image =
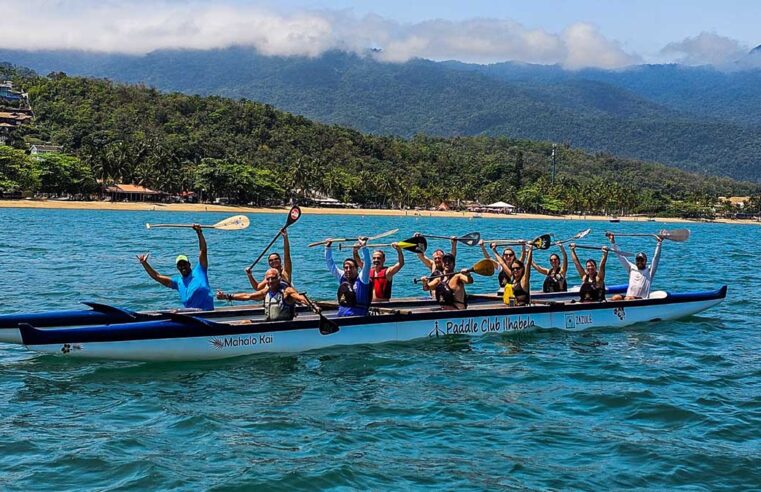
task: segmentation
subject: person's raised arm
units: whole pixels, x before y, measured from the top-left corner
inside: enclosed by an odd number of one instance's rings
[[[327,240],[325,244],[325,258],[326,266],[332,275],[340,282],[344,271],[338,269],[333,259],[332,254],[332,240]]]
[[[290,284],[292,284],[292,263],[290,251],[290,244],[286,229],[281,229],[281,234],[283,238],[283,269],[282,276],[284,280]]]
[[[293,300],[297,303],[304,305],[309,305],[309,301],[307,300],[306,296],[299,293],[292,287],[287,287],[284,292],[285,297]]]
[[[617,244],[615,242],[615,236],[612,232],[607,234],[611,244],[611,250],[617,257],[624,268],[629,272],[633,269],[636,269],[636,265],[630,262],[625,256],[621,254]]]
[[[526,264],[528,264],[526,261],[526,256],[527,252],[526,241],[523,241],[521,247],[522,248],[520,260]]]
[[[252,268],[250,266],[245,269],[246,276],[251,286],[254,290],[258,290],[259,288],[259,283],[254,277],[252,272]]]
[[[497,249],[497,244],[493,242],[489,245],[494,253],[494,257],[493,261],[504,271],[506,275],[510,276],[511,272],[510,268],[499,253]]]
[[[575,243],[570,243],[571,257],[574,264],[580,277],[581,277],[582,281],[585,275],[585,271],[582,267],[578,257],[576,253],[576,247]]]
[[[562,255],[561,274],[563,277],[567,277],[568,261],[568,257],[565,249],[562,243],[560,242],[557,243],[560,249]]]
[[[451,254],[456,257],[457,249],[457,245],[458,241],[456,236],[452,236],[450,237],[451,245]]]
[[[598,281],[603,284],[605,280],[605,270],[609,251],[609,247],[602,247],[603,254],[598,271]]]
[[[465,284],[472,284],[474,281],[471,272],[470,272],[466,269],[462,269],[458,274],[456,277],[460,279],[458,280]],[[451,284],[450,282],[450,286],[451,288]]]
[[[364,264],[365,264],[360,257],[357,249],[353,247],[352,252],[352,254],[353,258],[357,265],[358,270],[362,270],[364,268]]]
[[[650,267],[650,274],[651,282],[654,277],[657,267],[659,263],[661,252],[661,248],[663,243],[663,239],[657,236],[657,242],[652,261]]]
[[[358,252],[365,265],[371,265],[369,249],[366,246],[366,239],[361,239],[355,247],[355,250],[359,250]],[[370,267],[364,268],[359,272],[359,279],[361,283],[365,284],[369,284],[370,276]]]
[[[193,224],[193,228],[196,232],[198,237],[199,245],[199,263],[204,270],[208,270],[208,259],[207,244],[200,225],[198,224]]]
[[[549,269],[541,266],[536,263],[533,260],[530,266],[534,268],[535,270],[544,275],[548,275],[549,273]]]
[[[141,255],[137,255],[137,258],[151,278],[163,285],[167,287],[172,288],[172,282],[171,278],[160,274],[151,266],[148,262],[149,253]]]
[[[397,273],[398,273],[403,266],[405,261],[404,258],[403,250],[399,247],[397,243],[392,243],[392,247],[397,251],[398,258],[396,263],[387,269],[386,274],[386,278],[390,279]]]
[[[526,262],[523,264],[526,265],[523,276],[521,279],[521,286],[526,292],[530,292],[530,276],[531,270],[528,266],[533,260],[533,244],[530,244],[527,249]]]

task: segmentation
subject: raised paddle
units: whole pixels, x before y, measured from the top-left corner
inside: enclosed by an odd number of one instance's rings
[[[690,229],[681,229],[667,230],[663,229],[657,233],[629,233],[629,234],[606,232],[605,235],[608,236],[612,234],[619,237],[652,237],[671,240],[677,242],[684,242],[688,240],[690,236]]]
[[[580,249],[591,250],[602,251],[603,247],[604,246],[582,245],[578,245],[578,244],[574,247]],[[632,253],[627,252],[623,251],[618,251],[619,254],[623,256],[634,256],[634,254]],[[608,247],[609,251],[613,251],[613,249]]]
[[[285,224],[278,232],[257,258],[254,260],[247,270],[251,270],[259,261],[284,231],[288,227],[294,223],[299,219],[301,215],[301,209],[297,206],[293,206],[290,210],[288,214],[287,220]]]
[[[473,232],[460,237],[453,238],[458,242],[459,242],[468,246],[473,246],[477,245],[480,240],[480,232]],[[422,234],[422,236],[429,238],[440,239],[453,239],[449,236]]]
[[[396,242],[397,246],[404,250],[416,253],[425,253],[427,246],[427,239],[423,236],[413,236],[413,237],[400,241]],[[384,244],[367,244],[366,246],[370,248],[390,247],[393,243],[388,243]],[[351,246],[340,243],[339,246],[339,250],[352,248]]]
[[[491,243],[496,243],[497,246],[516,245],[528,244],[532,244],[535,249],[544,250],[549,249],[552,244],[550,234],[545,234],[538,237],[531,241],[513,240],[499,240],[489,242]]]
[[[476,273],[476,274],[484,276],[492,276],[495,270],[494,263],[489,259],[482,259],[473,265],[471,268],[467,269],[468,272]],[[460,273],[460,271],[456,271],[449,274],[443,274],[431,276],[426,277],[429,280],[439,278]],[[414,278],[412,282],[417,283],[423,279],[419,278]]]
[[[249,226],[250,222],[247,216],[242,215],[238,215],[223,220],[213,225],[201,225],[201,228],[223,230],[238,230],[247,228]],[[168,228],[172,227],[179,228],[189,228],[193,227],[193,224],[153,224],[145,223],[147,229],[158,228]]]
[[[563,244],[564,243],[580,239],[586,237],[591,231],[590,227],[587,229],[578,233],[574,236],[570,238],[559,241],[557,242]]]
[[[392,235],[398,232],[399,228],[396,228],[374,236],[365,237],[341,238],[333,238],[326,240],[315,242],[308,244],[308,247],[312,247],[326,244],[328,242],[338,243],[345,242],[353,242],[358,241],[361,239],[365,239],[368,241],[378,239]]]

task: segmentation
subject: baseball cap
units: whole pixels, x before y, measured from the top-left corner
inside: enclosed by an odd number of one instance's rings
[[[185,255],[178,255],[176,258],[176,265],[183,261],[190,263],[188,257]]]

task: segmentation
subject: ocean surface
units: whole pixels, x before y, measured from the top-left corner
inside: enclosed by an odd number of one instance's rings
[[[761,346],[758,247],[761,231],[757,225],[676,224],[444,219],[425,217],[304,216],[289,229],[293,251],[295,281],[315,298],[334,298],[336,286],[324,266],[321,248],[307,248],[305,244],[331,236],[368,235],[399,227],[398,240],[419,232],[449,235],[480,231],[484,238],[530,238],[548,232],[566,238],[590,226],[593,231],[582,243],[602,245],[604,231],[653,232],[661,228],[691,228],[689,243],[666,242],[654,288],[681,291],[710,289],[729,284],[727,301],[697,316],[674,322],[573,333],[550,331],[498,335],[476,338],[446,337],[412,343],[351,347],[283,356],[260,356],[205,363],[145,363],[78,360],[32,353],[20,346],[0,345],[0,490],[69,490],[436,489],[464,490],[533,489],[761,490]],[[96,301],[137,309],[177,307],[176,293],[150,280],[135,257],[150,251],[152,264],[162,273],[174,274],[175,255],[197,256],[195,233],[188,229],[146,229],[144,223],[215,223],[230,214],[0,209],[0,272],[5,281],[0,308],[1,313],[74,308],[81,301]],[[244,270],[285,222],[284,214],[250,214],[251,227],[241,231],[207,231],[212,288],[247,290]],[[406,265],[394,282],[395,296],[418,295],[411,279],[426,271],[409,252]],[[622,250],[653,252],[654,240],[621,237]],[[480,258],[478,248],[459,247],[458,266],[468,266]],[[607,284],[626,282],[623,268],[611,257]],[[469,292],[494,292],[497,279],[478,277]],[[548,251],[537,256],[546,265]]]

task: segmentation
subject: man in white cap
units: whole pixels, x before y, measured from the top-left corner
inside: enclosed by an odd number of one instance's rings
[[[625,297],[618,294],[611,297],[611,301],[622,300],[644,299],[649,297],[652,282],[659,262],[662,243],[662,238],[656,236],[657,242],[652,262],[648,268],[647,263],[647,255],[643,252],[638,252],[635,258],[635,263],[631,263],[620,251],[615,241],[615,235],[609,232],[608,237],[612,245],[611,249],[616,255],[623,266],[629,273],[629,282],[627,291]]]
[[[208,279],[208,268],[207,245],[200,225],[194,223],[193,228],[197,233],[200,251],[198,265],[192,269],[187,255],[179,255],[176,259],[176,267],[180,274],[172,278],[158,273],[148,262],[148,254],[138,255],[137,258],[151,278],[165,286],[178,291],[182,303],[185,308],[193,308],[208,311],[214,309],[214,302]]]

